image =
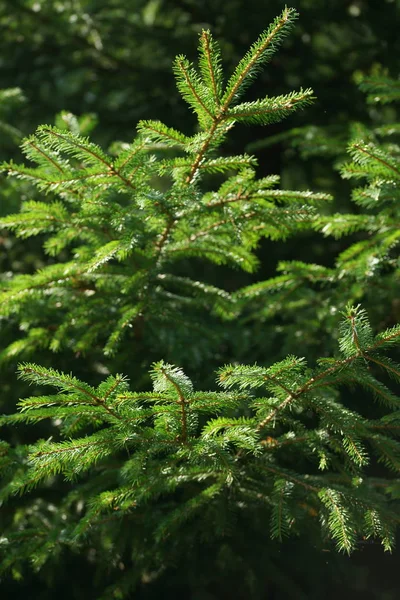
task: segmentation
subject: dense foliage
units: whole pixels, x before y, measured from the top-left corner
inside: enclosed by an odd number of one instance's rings
[[[348,552],[368,539],[380,539],[385,549],[393,548],[399,486],[383,467],[399,472],[398,398],[388,378],[400,378],[393,349],[400,337],[398,321],[398,206],[399,148],[392,140],[399,128],[393,123],[372,128],[354,124],[349,149],[352,161],[341,166],[342,177],[362,179],[364,186],[353,190],[357,213],[331,212],[327,193],[278,189],[279,176],[257,176],[257,162],[252,155],[225,151],[234,124],[272,125],[311,103],[314,95],[309,89],[246,101],[242,97],[290,29],[297,12],[287,8],[249,49],[230,77],[225,80],[219,47],[206,29],[200,35],[198,70],[183,56],[177,56],[174,68],[179,90],[199,121],[193,135],[158,121],[142,120],[133,143],[115,142],[107,152],[85,136],[94,123],[92,116],[78,118],[64,111],[55,126],[42,126],[22,143],[22,150],[35,167],[8,161],[4,169],[17,180],[7,188],[11,206],[20,190],[31,197],[23,201],[20,212],[2,218],[1,226],[24,240],[39,236],[44,253],[35,245],[34,273],[3,277],[1,301],[5,338],[3,361],[40,352],[48,366],[24,363],[19,368],[23,380],[36,384],[35,395],[20,402],[22,412],[3,417],[2,424],[41,423],[37,430],[47,441],[15,429],[3,447],[4,500],[9,499],[5,513],[2,570],[29,580],[28,558],[46,585],[64,579],[65,567],[76,554],[96,578],[88,597],[123,598],[136,594],[160,593],[159,584],[187,597],[222,598],[235,590],[236,596],[265,598],[274,585],[289,597],[301,597],[297,583],[284,582],[276,570],[266,581],[258,556],[276,562],[278,549],[267,541],[295,535],[297,545],[311,553],[336,548]],[[331,267],[300,260],[280,262],[278,276],[250,285],[230,268],[254,272],[260,263],[256,253],[263,238],[304,240],[307,231],[321,232],[329,239],[352,235]],[[399,85],[377,68],[369,78],[359,77],[361,88],[383,105],[398,99]],[[219,369],[218,382],[226,391],[193,391],[213,386],[213,368],[229,360],[234,363]],[[9,100],[23,101],[18,90],[9,90],[0,99],[6,112]],[[22,133],[5,122],[3,129],[15,141]],[[109,375],[101,384],[98,377],[111,371],[124,370],[130,377]],[[48,397],[40,391],[40,385],[51,385],[60,391]],[[366,306],[379,335],[374,335],[361,303]],[[221,590],[221,580],[230,573],[232,588]],[[148,392],[147,369],[152,365],[153,392]],[[300,339],[309,364],[296,356]],[[70,360],[79,379],[49,366],[70,370]],[[191,379],[179,368],[159,360],[161,356],[185,368]],[[81,598],[78,587],[71,585],[70,597]],[[361,388],[367,392],[368,402],[358,403]],[[264,366],[245,366],[255,359]]]

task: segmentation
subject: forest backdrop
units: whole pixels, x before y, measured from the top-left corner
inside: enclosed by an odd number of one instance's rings
[[[208,27],[220,42],[225,68],[230,71],[257,36],[286,5],[279,0],[179,1],[67,0],[4,0],[0,4],[0,88],[0,159],[20,161],[19,141],[43,123],[60,125],[71,113],[79,117],[81,132],[106,148],[112,141],[131,142],[138,120],[161,118],[170,125],[190,134],[195,122],[177,93],[170,66],[177,52],[195,60],[197,34]],[[291,3],[301,14],[293,33],[285,40],[282,50],[252,88],[251,95],[282,94],[299,87],[312,87],[317,99],[312,107],[291,116],[290,120],[267,129],[238,127],[228,141],[226,153],[239,154],[245,149],[259,159],[258,175],[281,174],[283,189],[304,189],[333,194],[336,211],[353,212],[350,183],[342,179],[335,166],[345,155],[350,132],[357,122],[373,125],[396,118],[392,105],[378,111],[373,103],[368,104],[356,84],[357,75],[384,67],[394,78],[399,74],[400,39],[398,35],[400,1],[334,0],[295,0]],[[340,593],[346,597],[395,600],[397,555],[384,556],[380,548],[367,544],[351,558],[326,556],[315,558],[319,568],[311,568],[306,557],[296,555],[296,544],[289,541],[283,549],[296,563],[292,575],[294,582],[307,589],[307,581],[313,580],[315,598]],[[318,234],[311,234],[285,243],[264,241],[258,251],[261,267],[256,275],[226,272],[225,287],[230,290],[274,275],[278,261],[293,259],[329,266],[345,244],[343,240],[327,239]],[[98,350],[86,359],[63,350],[55,355],[46,350],[35,350],[34,361],[68,371],[89,381],[100,373],[123,371],[145,389],[148,364],[163,357],[155,347],[148,356],[132,359],[132,349],[125,345],[115,357],[105,359]],[[39,240],[19,241],[9,232],[0,233],[0,272],[7,278],[9,273],[31,273],[51,260],[43,254]],[[279,330],[281,323],[277,316],[275,323],[249,325],[248,345],[236,359],[268,364],[286,355],[285,342]],[[13,412],[17,399],[27,394],[27,384],[16,380],[16,363],[27,356],[2,355],[0,412]],[[77,563],[69,564],[53,588],[60,599],[70,597],[67,585],[73,586],[73,598],[82,599],[90,588],[90,579]],[[2,174],[1,179],[0,216],[16,211],[22,200],[41,196],[26,183],[24,187]],[[233,358],[229,340],[224,340],[214,357],[208,357],[207,370],[193,356],[184,367],[203,385],[204,374]],[[6,597],[50,598],[42,588],[42,583],[32,575],[26,583],[0,582]],[[0,321],[2,350],[21,335],[17,325]],[[217,281],[222,271],[201,265],[210,284]],[[318,356],[325,340],[313,339],[310,348]],[[385,309],[376,312],[374,326],[380,327]],[[391,309],[399,321],[399,304]],[[72,569],[75,585],[68,581]]]

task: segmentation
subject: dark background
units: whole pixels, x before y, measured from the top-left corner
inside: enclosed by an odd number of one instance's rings
[[[171,66],[175,54],[182,53],[195,61],[198,32],[209,27],[221,45],[225,68],[229,72],[260,33],[287,3],[279,0],[179,0],[93,0],[0,0],[0,85],[2,89],[20,87],[24,98],[0,103],[0,158],[19,160],[19,136],[31,134],[40,123],[54,123],[56,114],[62,110],[91,115],[87,120],[98,124],[90,135],[106,148],[113,140],[132,141],[138,119],[153,118],[191,134],[196,123],[175,89]],[[335,196],[335,210],[352,211],[349,182],[343,182],[333,164],[344,155],[352,122],[377,123],[382,117],[374,105],[368,105],[353,80],[356,72],[367,72],[375,65],[383,65],[392,76],[398,77],[400,56],[400,1],[294,0],[288,3],[301,13],[295,30],[249,92],[249,98],[286,93],[301,86],[313,88],[317,99],[314,106],[271,128],[237,128],[226,147],[226,153],[254,152],[259,162],[259,175],[279,173],[285,188],[329,192]],[[280,558],[266,576],[267,599],[338,597],[371,600],[393,600],[399,596],[396,567],[399,555],[386,556],[378,546],[365,544],[351,559],[330,554],[305,554],[302,545],[291,541],[279,550],[282,572],[278,578]],[[54,578],[29,575],[25,582],[0,582],[3,598],[95,599],[90,571],[80,565],[79,557],[73,557],[59,568]],[[330,265],[347,241],[322,240],[317,234],[282,244],[265,242],[258,251],[263,265],[255,277],[229,274],[230,289],[274,274],[278,260],[298,259]],[[0,232],[0,270],[3,274],[31,272],[48,260],[41,251],[40,240],[20,241]],[[0,410],[11,413],[17,399],[27,391],[15,376],[16,361],[9,360],[0,367]],[[63,352],[54,357],[44,350],[35,354],[34,361],[69,370],[89,380],[100,354],[85,362]],[[39,193],[0,176],[0,215],[16,211],[21,201]],[[198,598],[171,582],[170,587],[140,593],[137,598]],[[112,371],[144,372],[150,359],[146,358],[133,368],[123,351],[106,365]],[[1,350],[20,335],[17,326],[0,320]],[[258,350],[266,365],[277,358],[267,344]],[[216,275],[207,271],[206,276],[212,280]],[[228,598],[226,591],[216,597]],[[388,107],[386,117],[392,116]]]

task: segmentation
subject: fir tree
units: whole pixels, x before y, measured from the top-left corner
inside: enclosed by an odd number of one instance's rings
[[[223,289],[186,276],[184,260],[194,258],[251,271],[258,265],[254,250],[260,238],[282,239],[308,228],[318,215],[316,205],[329,199],[329,195],[273,189],[280,180],[275,176],[256,179],[255,158],[247,155],[225,156],[217,152],[234,123],[263,125],[281,120],[312,101],[312,90],[302,90],[277,97],[268,97],[252,102],[239,102],[242,95],[292,26],[295,16],[294,10],[285,10],[251,48],[224,85],[218,47],[209,32],[204,31],[200,38],[199,72],[182,56],[177,57],[174,68],[179,90],[198,118],[198,130],[191,138],[157,121],[139,122],[139,134],[133,143],[113,150],[119,152],[116,158],[76,133],[80,126],[74,121],[65,124],[70,130],[41,125],[35,135],[25,140],[22,147],[27,157],[38,165],[34,168],[11,163],[5,167],[12,176],[35,183],[44,193],[58,194],[49,201],[26,201],[19,213],[2,219],[1,224],[23,238],[48,234],[44,247],[50,257],[62,257],[31,276],[22,275],[4,283],[1,298],[4,313],[24,322],[25,337],[5,349],[3,357],[14,357],[22,351],[48,346],[55,351],[65,346],[80,354],[99,342],[108,356],[115,353],[125,334],[132,329],[135,342],[144,339],[147,346],[166,347],[174,360],[174,348],[184,343],[190,352],[205,350],[203,338],[214,334],[209,317],[235,317],[235,298]],[[205,192],[199,185],[205,176],[219,173],[229,175],[216,191]],[[180,156],[166,157],[161,151],[178,149]],[[193,331],[197,329],[198,344],[193,343]]]
[[[39,394],[19,401],[20,412],[2,417],[2,426],[51,420],[52,437],[14,447],[2,443],[2,502],[22,496],[3,536],[2,571],[19,573],[28,560],[37,572],[58,563],[67,552],[76,552],[90,563],[90,550],[96,548],[96,575],[103,589],[98,598],[125,598],[146,581],[159,579],[179,564],[191,564],[189,555],[201,542],[223,571],[238,560],[237,539],[249,540],[261,523],[264,538],[280,542],[288,536],[311,536],[314,542],[349,553],[364,539],[378,539],[386,550],[392,549],[399,510],[392,476],[371,476],[368,470],[378,463],[397,474],[400,462],[398,398],[387,382],[387,376],[399,380],[400,370],[390,353],[400,339],[400,327],[394,324],[375,336],[365,311],[355,302],[346,306],[341,317],[332,310],[337,326],[337,348],[319,359],[315,367],[293,354],[269,366],[230,364],[218,369],[218,390],[198,391],[182,369],[160,359],[153,363],[150,374],[154,390],[141,392],[142,382],[130,382],[122,375],[110,375],[98,385],[86,383],[72,374],[26,362],[19,364],[20,378],[34,385]],[[44,346],[56,351],[63,347],[85,356],[95,346],[112,356],[121,344],[136,343],[141,349],[156,346],[159,354],[185,357],[188,364],[207,360],[216,335],[234,319],[263,319],[266,310],[278,312],[292,293],[300,307],[311,298],[308,282],[336,284],[343,296],[342,280],[353,283],[352,301],[367,278],[372,258],[393,284],[396,261],[390,253],[398,237],[394,224],[391,190],[396,188],[397,150],[374,147],[370,140],[351,142],[352,163],[342,172],[368,177],[367,189],[355,191],[355,200],[367,209],[378,192],[391,208],[380,208],[372,219],[347,215],[323,216],[321,207],[329,198],[328,194],[275,189],[278,177],[256,178],[256,160],[249,155],[225,156],[220,148],[235,123],[269,125],[312,102],[312,91],[307,89],[248,102],[242,96],[291,28],[296,17],[294,9],[285,9],[248,51],[230,78],[224,79],[219,48],[208,30],[200,35],[198,68],[179,55],[174,66],[178,89],[198,119],[198,131],[191,137],[158,121],[141,121],[133,144],[114,145],[109,153],[79,134],[79,122],[71,117],[63,127],[42,126],[23,142],[23,151],[35,167],[9,163],[5,167],[12,176],[34,183],[49,199],[25,201],[19,213],[2,218],[1,224],[23,238],[45,234],[44,248],[54,262],[33,274],[19,275],[2,283],[2,316],[19,325],[26,335],[5,349],[2,357],[9,360]],[[311,228],[337,235],[365,229],[370,237],[340,257],[336,269],[298,263],[286,264],[284,276],[233,292],[187,275],[186,261],[212,262],[251,271],[257,266],[255,250],[260,238],[283,239]],[[359,387],[382,405],[376,418],[364,416],[343,403],[343,389]],[[243,587],[256,599],[255,572],[246,564]],[[270,307],[253,306],[273,290],[276,296]],[[48,396],[39,388],[50,385],[55,391]],[[57,491],[57,506],[50,498]]]

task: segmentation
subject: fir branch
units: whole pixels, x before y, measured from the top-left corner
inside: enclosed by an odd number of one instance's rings
[[[297,92],[293,92],[287,95],[270,98],[266,97],[265,99],[252,102],[246,102],[229,109],[226,113],[225,119],[229,121],[231,119],[248,124],[268,125],[280,121],[294,111],[302,108],[311,104],[314,98],[312,89],[308,89]]]
[[[51,385],[67,392],[75,392],[83,396],[93,404],[101,407],[114,417],[121,421],[121,417],[105,404],[103,399],[97,396],[94,389],[71,375],[68,376],[53,369],[46,369],[30,363],[23,363],[18,365],[19,377],[25,380],[39,384]],[[69,397],[67,396],[67,402]]]
[[[128,187],[135,189],[131,182],[119,172],[120,170],[115,169],[111,161],[106,156],[99,147],[87,140],[85,140],[74,134],[64,134],[56,129],[46,126],[42,126],[38,128],[37,135],[41,138],[44,133],[45,137],[58,139],[60,142],[60,148],[66,152],[84,160],[89,160],[89,164],[91,163],[96,167],[99,163],[104,165],[108,170],[103,174],[110,176],[115,175]]]
[[[200,61],[199,63],[203,79],[205,85],[211,89],[213,94],[216,105],[219,106],[221,102],[221,96],[223,81],[223,76],[221,64],[221,56],[219,47],[212,37],[210,31],[203,30],[200,36],[200,44],[199,48],[200,56]]]
[[[182,429],[180,438],[183,444],[187,444],[188,440],[188,421],[187,408],[188,402],[185,394],[192,391],[192,383],[183,374],[180,370],[173,369],[170,365],[166,365],[162,362],[154,364],[153,369],[155,386],[155,390],[164,389],[164,384],[160,381],[159,374],[169,382],[177,392],[178,400],[181,410],[181,423]]]
[[[165,126],[161,121],[143,120],[138,123],[138,129],[140,133],[148,135],[153,141],[166,143],[169,145],[176,146],[176,145],[185,149],[189,141],[189,138],[180,132],[172,128]]]
[[[175,58],[174,71],[176,76],[178,88],[184,98],[200,116],[203,111],[209,117],[211,121],[214,121],[214,116],[205,98],[206,88],[200,82],[196,73],[191,64],[184,56],[181,55]]]
[[[50,156],[49,152],[46,152],[36,144],[34,142],[34,137],[26,139],[22,145],[22,150],[27,147],[31,147],[36,153],[42,155],[45,160],[46,161],[53,165],[56,169],[62,173],[64,173],[63,167],[56,161],[54,157]]]
[[[390,160],[384,158],[384,153],[376,148],[371,144],[366,144],[361,141],[359,142],[352,142],[349,147],[349,151],[352,155],[356,162],[362,166],[364,165],[364,161],[360,155],[364,155],[373,161],[381,164],[389,170],[393,172],[398,176],[400,176],[400,171]]]
[[[319,492],[319,497],[330,513],[328,521],[329,528],[333,538],[336,540],[339,550],[344,551],[349,555],[355,544],[355,533],[351,525],[351,520],[349,512],[342,504],[340,495],[336,490],[325,488]]]
[[[243,92],[257,73],[261,65],[268,61],[274,52],[276,47],[283,38],[289,31],[298,15],[295,9],[291,8],[285,8],[280,16],[275,19],[266,32],[262,34],[258,40],[253,45],[244,58],[240,61],[238,66],[228,83],[225,93],[222,99],[222,110],[226,111],[233,101],[239,97],[239,93]]]

